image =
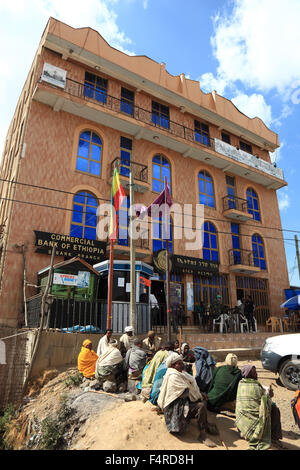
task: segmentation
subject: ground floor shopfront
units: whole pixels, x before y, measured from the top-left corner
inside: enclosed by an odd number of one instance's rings
[[[224,306],[229,308],[233,308],[237,305],[237,300],[241,300],[250,294],[255,306],[255,316],[258,324],[265,325],[266,320],[270,317],[271,313],[269,286],[268,279],[263,279],[256,277],[220,273],[208,277],[206,276],[176,273],[171,273],[170,279],[171,283],[181,284],[181,301],[185,314],[185,324],[190,325],[197,324],[197,317],[195,314],[196,307],[202,302],[208,315],[210,306],[216,298],[217,294],[221,296],[221,301]],[[151,291],[157,299],[160,305],[165,304],[165,276],[159,274],[159,280],[152,281]]]

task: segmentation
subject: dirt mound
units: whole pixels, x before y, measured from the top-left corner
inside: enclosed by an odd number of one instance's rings
[[[24,449],[35,448],[41,432],[43,420],[48,420],[50,424],[57,418],[62,397],[67,401],[68,407],[72,412],[72,419],[66,423],[65,442],[65,448],[81,450],[85,449],[100,450],[208,450],[208,448],[198,442],[197,439],[199,432],[193,419],[187,431],[181,438],[168,434],[163,415],[157,413],[157,409],[148,402],[144,404],[141,400],[126,402],[126,394],[113,395],[89,390],[90,382],[80,383],[76,380],[69,380],[79,374],[75,367],[60,371],[46,371],[41,378],[33,383],[30,392],[25,401],[11,427],[7,439],[13,449]],[[290,401],[295,393],[277,385],[274,374],[261,368],[261,363],[257,361],[252,363],[257,367],[258,377],[262,384],[268,386],[272,383],[274,387],[274,401],[280,409],[283,434],[283,441],[289,449],[300,449],[300,431],[294,422],[290,406]],[[216,415],[208,412],[209,421],[215,423],[219,430],[221,436],[210,436],[217,445],[216,450],[243,450],[248,448],[247,442],[240,438],[234,424],[234,416],[228,413]],[[239,362],[240,367],[244,364]]]

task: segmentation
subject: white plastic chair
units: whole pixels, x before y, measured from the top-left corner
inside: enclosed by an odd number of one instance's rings
[[[246,333],[247,332],[249,331],[248,323],[247,319],[243,316],[241,314],[240,319],[241,334],[242,333],[243,333],[245,328]],[[257,332],[257,321],[255,317],[253,317],[255,325],[255,332]]]
[[[213,333],[215,329],[216,324],[217,325],[219,325],[219,332],[222,333],[225,326],[225,332],[227,332],[227,328],[226,321],[228,319],[228,315],[226,314],[221,314],[219,317],[213,320]]]
[[[248,322],[246,318],[244,316],[240,315],[240,323],[241,333],[245,332],[244,331],[248,332],[249,331],[248,328]]]

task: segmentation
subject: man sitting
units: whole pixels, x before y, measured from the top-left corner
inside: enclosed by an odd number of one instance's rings
[[[148,337],[143,340],[143,347],[146,351],[147,355],[153,357],[156,352],[160,349],[162,340],[160,337],[155,336],[155,332],[152,330],[150,331],[149,331],[147,336]]]
[[[107,329],[105,332],[105,334],[100,340],[98,344],[97,351],[97,355],[100,356],[105,353],[109,346],[110,341],[112,337],[113,330],[111,329]]]
[[[242,377],[240,369],[237,367],[238,359],[236,355],[230,353],[226,357],[224,366],[221,366],[214,369],[212,378],[207,395],[208,395],[208,401],[207,406],[208,410],[218,413],[223,410],[235,411],[235,403],[238,385]]]
[[[96,367],[95,376],[98,381],[102,385],[106,382],[112,383],[112,391],[116,391],[118,385],[122,382],[123,364],[123,358],[118,348],[118,344],[116,340],[112,340],[106,352],[99,357],[96,363]]]
[[[124,334],[121,336],[120,341],[120,352],[124,358],[128,350],[132,347],[134,340],[134,330],[132,326],[127,326],[124,331]]]
[[[167,428],[170,433],[183,434],[186,430],[191,419],[196,418],[200,432],[198,440],[209,447],[216,447],[216,444],[206,437],[206,432],[217,435],[217,431],[214,425],[208,423],[207,416],[206,404],[200,392],[197,384],[194,378],[189,374],[184,371],[183,357],[174,352],[167,357],[166,362],[168,369],[164,377],[157,403],[160,408],[164,413],[165,420]]]
[[[141,380],[143,370],[146,364],[147,357],[146,353],[142,348],[142,339],[136,338],[133,343],[133,345],[127,352],[124,361],[124,366],[125,370],[128,370],[128,378],[134,380]]]
[[[95,372],[96,362],[98,358],[98,356],[92,349],[92,342],[88,339],[83,342],[83,344],[81,350],[78,356],[78,370],[87,378],[92,378],[95,376]]]

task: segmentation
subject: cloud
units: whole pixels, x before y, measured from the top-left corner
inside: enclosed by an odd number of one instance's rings
[[[279,207],[280,211],[283,211],[289,208],[290,206],[290,201],[289,196],[287,192],[279,192],[278,195],[278,199]]]
[[[110,45],[132,56],[132,40],[118,27],[117,6],[122,0],[85,0],[84,3],[80,0],[16,0],[12,1],[0,0],[1,27],[0,32],[0,43],[6,45],[1,49],[0,66],[1,71],[0,82],[0,103],[1,107],[0,126],[0,158],[1,160],[4,140],[20,94],[28,73],[44,29],[50,16],[54,17],[74,27],[91,27],[98,31]]]
[[[272,120],[271,106],[266,103],[263,95],[255,93],[251,95],[248,95],[244,93],[240,93],[231,100],[239,110],[251,118],[258,117],[262,119],[264,123],[268,126],[271,124]]]
[[[281,160],[282,156],[282,150],[286,143],[287,142],[283,141],[280,144],[280,148],[276,149],[275,152],[269,152],[270,158],[272,163],[276,162],[277,165],[280,160]]]
[[[228,83],[239,80],[250,87],[254,87],[262,91],[269,91],[274,88],[281,93],[285,92],[285,87],[291,87],[294,81],[300,78],[300,30],[299,26],[300,14],[300,4],[299,0],[254,0],[234,0],[234,9],[227,15],[220,15],[214,18],[215,33],[212,42],[214,54],[219,63],[217,75]]]

